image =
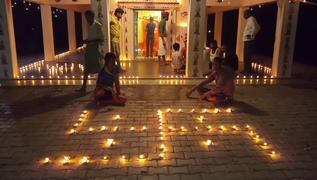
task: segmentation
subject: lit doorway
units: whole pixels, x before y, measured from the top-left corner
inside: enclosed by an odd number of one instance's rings
[[[159,22],[161,21],[162,13],[164,11],[158,10],[134,10],[134,38],[134,58],[142,57],[146,57],[147,46],[146,41],[147,32],[145,32],[146,28],[146,26],[150,21],[150,17],[153,17],[154,21],[153,22],[156,26],[154,32],[154,40],[153,53],[153,57],[157,57],[158,47],[158,42],[159,34],[158,30]],[[149,46],[149,50],[150,52],[150,48]]]

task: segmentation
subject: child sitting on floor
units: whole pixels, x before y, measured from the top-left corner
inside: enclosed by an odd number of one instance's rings
[[[176,51],[172,53],[172,61],[174,68],[174,72],[179,72],[181,68],[183,65],[184,59],[179,51],[180,47],[181,46],[177,43],[173,44],[173,49]]]

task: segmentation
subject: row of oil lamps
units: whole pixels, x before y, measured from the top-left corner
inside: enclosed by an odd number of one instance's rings
[[[157,115],[159,123],[159,129],[161,130],[160,135],[160,140],[163,141],[164,139],[163,134],[164,136],[163,128],[162,111],[158,109],[157,114]],[[87,114],[87,110],[84,110],[82,114],[80,116],[79,121],[83,121],[83,118],[85,118]],[[114,139],[107,139],[107,140],[106,144],[110,147],[113,143],[114,145]],[[70,159],[70,157],[68,156],[64,156],[64,164],[65,164],[69,163]],[[89,156],[84,156],[82,162],[84,163],[88,163],[89,161]],[[207,140],[205,145],[210,146],[215,144],[211,140]],[[166,145],[162,144],[159,146],[159,150],[163,151],[165,148],[165,146]],[[163,159],[164,157],[164,153],[159,153],[159,158]],[[48,163],[51,161],[50,158],[45,158],[45,162]],[[100,130],[107,130],[106,126],[102,126]],[[128,157],[127,155],[123,155],[121,159],[127,159]],[[120,115],[116,115],[115,119],[121,119]],[[203,115],[198,118],[202,121],[204,120],[204,119]],[[140,154],[139,158],[142,159],[146,156]],[[231,129],[236,130],[237,128],[234,124]],[[166,112],[171,112],[171,108],[167,108]],[[205,108],[202,112],[206,113],[209,111]],[[169,130],[169,131],[173,131],[173,127],[171,126],[170,125]],[[220,130],[225,130],[224,126],[220,126]],[[76,132],[73,128],[70,132],[72,134]],[[212,112],[218,113],[219,111],[220,110],[216,109]],[[211,131],[212,126],[208,126],[207,129]],[[250,129],[250,125],[246,125],[246,129]],[[117,131],[119,130],[119,127],[115,127],[114,130]],[[250,134],[254,134],[256,133],[252,131],[253,130],[249,131]],[[183,126],[180,127],[181,131],[185,130]],[[109,156],[104,156],[104,159],[109,159]],[[266,141],[262,144],[267,147],[267,145]],[[146,126],[143,126],[142,130],[146,130]],[[75,123],[74,126],[77,127],[79,123]],[[231,112],[231,111],[230,107],[227,111],[227,112]],[[132,127],[130,128],[132,131],[136,128]],[[89,131],[93,131],[93,128],[89,128]],[[275,151],[271,151],[272,154],[275,155]],[[259,139],[259,135],[254,136],[258,139]],[[178,112],[182,112],[181,108],[180,110],[179,108]],[[198,126],[193,129],[198,130]],[[193,110],[192,108],[192,112],[195,112],[194,108]]]

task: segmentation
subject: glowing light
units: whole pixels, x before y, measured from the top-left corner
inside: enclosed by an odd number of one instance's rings
[[[277,153],[274,151],[270,152],[274,155]]]
[[[160,137],[160,140],[163,140],[163,137]]]
[[[93,128],[91,127],[90,126],[89,131],[93,131]]]
[[[264,146],[267,146],[267,144],[268,143],[264,142]]]
[[[107,139],[107,145],[109,145],[109,146],[113,144],[114,139]]]
[[[207,112],[207,109],[204,109],[204,112]]]
[[[169,129],[172,130],[174,128],[171,126],[169,126]]]
[[[223,130],[224,128],[224,126],[219,127]]]
[[[192,109],[192,113],[193,112],[196,110]]]
[[[134,127],[131,127],[132,132],[134,129]]]
[[[124,155],[123,154],[122,159],[126,159],[126,156]]]
[[[64,164],[69,163],[69,157],[68,156],[64,156]]]
[[[162,119],[159,119],[159,122],[162,122]]]
[[[116,119],[120,119],[120,116],[118,115],[116,115]]]
[[[209,146],[214,144],[213,143],[211,140],[207,140],[206,144]]]
[[[46,163],[50,162],[50,158],[45,158],[45,163]]]
[[[181,130],[185,129],[183,128],[185,127],[181,126]]]
[[[117,127],[115,127],[114,130],[117,131],[120,129]]]
[[[198,127],[196,125],[195,130],[198,130]]]
[[[256,138],[259,138],[259,135],[256,135]]]
[[[163,143],[160,147],[160,149],[164,149],[165,147]]]
[[[236,129],[236,126],[234,124],[233,129]]]
[[[90,157],[83,157],[83,163],[87,163],[88,162],[88,158]]]
[[[102,126],[101,130],[106,130],[106,126]]]
[[[165,133],[161,132],[159,133],[162,135]]]
[[[81,113],[81,117],[84,117],[86,115],[82,114]]]
[[[77,120],[81,121],[84,119],[80,118]]]
[[[209,131],[212,127],[210,126],[208,126]]]
[[[167,112],[170,112],[172,110],[169,108],[168,107]]]
[[[215,113],[218,113],[220,111],[217,109],[215,109]]]
[[[87,110],[84,110],[83,113],[86,114],[87,112]]]
[[[163,129],[162,125],[161,127],[160,125],[159,129]]]
[[[180,112],[183,110],[179,109],[179,113]]]
[[[78,123],[75,123],[74,126],[78,126]]]
[[[73,129],[71,129],[71,133],[75,133],[75,130]]]
[[[229,109],[226,111],[231,112],[232,112],[231,108],[227,108]]]
[[[158,156],[160,156],[160,158],[164,158],[164,154],[162,153]]]
[[[247,124],[246,128],[250,128],[249,124],[248,126]]]
[[[253,132],[254,131],[250,131],[251,135]]]
[[[159,113],[161,113],[161,110],[156,111]]]
[[[106,161],[109,157],[108,156],[104,156],[104,158]]]
[[[187,24],[181,24],[181,27],[187,27]]]
[[[143,130],[146,130],[147,129],[146,126],[143,126]]]
[[[140,155],[139,158],[142,159],[144,158],[144,155]]]

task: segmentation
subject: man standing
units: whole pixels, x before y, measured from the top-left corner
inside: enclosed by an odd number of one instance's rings
[[[122,72],[126,71],[122,69],[120,63],[120,43],[119,45],[120,37],[120,26],[121,28],[120,20],[122,17],[122,16],[124,13],[123,9],[119,8],[118,7],[115,11],[114,16],[110,18],[110,29],[111,47],[111,53],[115,54],[116,56],[116,60],[117,64],[119,67],[121,72]]]
[[[82,44],[86,44],[85,54],[84,58],[85,62],[84,73],[83,85],[81,89],[75,90],[78,92],[86,92],[86,85],[88,77],[88,74],[92,73],[90,74],[98,73],[103,66],[103,56],[101,53],[101,45],[104,41],[105,38],[102,26],[99,22],[94,19],[95,15],[93,11],[88,9],[85,13],[85,17],[87,21],[88,25],[87,35],[88,33],[87,40],[83,40]]]
[[[244,17],[247,21],[245,29],[243,34],[244,48],[244,70],[240,73],[252,73],[252,69],[251,62],[253,52],[255,44],[255,36],[259,31],[261,29],[260,26],[257,21],[252,15],[252,13],[250,10],[246,10],[245,12],[244,10]]]
[[[161,65],[165,65],[166,63],[165,54],[166,56],[167,44],[167,40],[166,25],[166,21],[168,21],[169,15],[169,13],[168,12],[164,12],[162,15],[162,19],[159,24],[159,45],[158,56],[160,64]]]
[[[149,41],[151,41],[151,57],[153,57],[153,52],[154,40],[154,36],[155,24],[153,22],[154,20],[152,16],[150,19],[150,24],[149,22],[146,26],[146,30],[145,31],[147,32],[146,43],[146,56],[149,57]]]

